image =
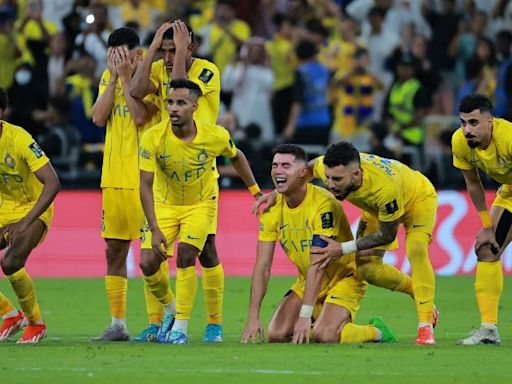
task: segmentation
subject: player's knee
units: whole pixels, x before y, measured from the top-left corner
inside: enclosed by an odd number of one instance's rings
[[[212,268],[216,266],[220,263],[217,253],[215,242],[215,235],[211,234],[212,235],[208,235],[206,242],[202,251],[199,256],[199,260],[202,267],[208,268]]]
[[[2,270],[5,275],[10,275],[18,271],[24,267],[26,258],[24,255],[13,250],[10,250],[9,254],[4,254],[1,260],[1,266]]]
[[[195,265],[195,260],[199,253],[197,248],[189,244],[185,243],[181,243],[178,245],[177,268],[186,268]]]
[[[314,340],[318,343],[340,343],[340,334],[338,329],[331,326],[326,325],[322,324],[315,324],[313,328],[313,334]]]
[[[477,256],[477,260],[480,262],[494,262],[499,260],[499,255],[493,253],[490,245],[484,244],[486,245],[481,245],[479,249],[475,249],[475,252]]]
[[[367,263],[362,263],[357,265],[358,274],[362,277],[361,278],[371,284],[373,284],[377,281],[379,272],[380,264],[371,262],[365,262]]]
[[[139,265],[142,272],[145,276],[150,276],[156,273],[159,269],[160,265],[155,259],[152,255],[151,251],[147,252],[149,251],[144,250],[141,254]]]
[[[414,260],[416,258],[424,257],[428,257],[428,249],[429,239],[430,239],[428,235],[423,233],[412,233],[407,235],[406,242],[406,249],[407,255],[410,260]]]
[[[287,333],[285,330],[273,328],[274,327],[269,327],[268,334],[268,342],[271,343],[286,343],[290,341],[291,337],[291,336],[288,331]]]

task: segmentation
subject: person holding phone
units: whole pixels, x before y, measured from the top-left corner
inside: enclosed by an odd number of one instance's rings
[[[314,261],[315,255],[311,253],[311,246],[324,246],[327,242],[318,236],[332,237],[337,241],[350,241],[354,239],[342,207],[332,194],[320,187],[308,183],[309,178],[307,156],[302,148],[293,144],[283,144],[274,148],[271,176],[278,193],[276,203],[266,212],[261,215],[256,264],[253,269],[248,319],[241,339],[241,343],[264,341],[264,332],[260,317],[261,304],[267,290],[276,241],[280,243],[283,250],[297,268],[298,278],[279,304],[268,327],[268,342],[280,342],[307,343],[311,340],[321,343],[351,343],[396,341],[393,334],[380,317],[371,318],[369,326],[355,325],[355,317],[368,286],[357,273],[354,253],[339,259],[322,269]]]

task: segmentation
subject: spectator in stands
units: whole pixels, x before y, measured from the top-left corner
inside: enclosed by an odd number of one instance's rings
[[[287,124],[283,134],[283,138],[297,144],[312,144],[327,145],[328,141],[331,124],[331,119],[328,101],[328,89],[331,78],[331,74],[327,67],[318,62],[317,57],[318,52],[315,44],[306,40],[302,40],[298,45],[296,49],[296,54],[299,60],[299,65],[296,72],[293,93],[293,102]]]
[[[16,69],[16,60],[22,55],[18,45],[16,37],[16,32],[14,29],[14,8],[3,5],[0,8],[0,53],[1,51],[0,60],[0,88],[7,89],[12,85],[14,78],[14,73]]]
[[[392,151],[385,145],[385,140],[388,135],[388,130],[387,126],[383,123],[379,122],[375,122],[370,125],[369,130],[370,133],[368,143],[370,148],[368,152],[379,156],[384,158],[393,159],[398,159],[397,155]]]
[[[53,96],[57,94],[61,83],[63,80],[65,70],[65,66],[67,59],[66,54],[68,43],[65,33],[56,33],[52,38],[50,42],[50,54],[47,67],[49,86],[49,95]]]
[[[484,62],[477,57],[474,57],[466,63],[465,74],[465,81],[461,85],[458,91],[456,99],[456,106],[455,110],[458,114],[458,106],[460,105],[460,101],[466,96],[475,93],[481,93],[486,87],[486,82],[484,72]]]
[[[512,32],[504,30],[498,33],[496,43],[498,53],[500,60],[497,71],[497,84],[495,97],[496,97],[495,109],[494,116],[498,117],[502,117],[512,122],[512,56],[511,52],[512,46]]]
[[[240,52],[240,60],[235,64],[228,64],[225,68],[221,76],[222,86],[224,90],[233,92],[230,108],[236,116],[240,125],[244,128],[251,123],[256,124],[261,128],[260,140],[271,141],[274,139],[274,131],[270,99],[271,99],[272,86],[274,82],[274,74],[269,65],[268,57],[265,46],[265,41],[261,38],[252,38],[245,43]]]
[[[395,136],[401,141],[402,145],[422,146],[424,139],[424,131],[422,125],[422,121],[431,103],[425,88],[415,76],[415,62],[413,57],[409,54],[404,54],[397,63],[396,72],[396,79],[390,90],[385,103],[385,119]]]
[[[86,18],[87,27],[77,37],[75,41],[75,45],[80,48],[88,55],[92,57],[96,63],[96,70],[95,74],[98,79],[102,75],[103,70],[107,65],[106,58],[107,46],[107,42],[110,31],[108,27],[108,14],[107,7],[99,3],[94,3],[90,9],[91,13]]]
[[[139,26],[138,30],[141,41],[145,40],[152,29],[156,24],[155,22],[158,15],[158,11],[154,5],[147,1],[141,0],[129,0],[121,2],[121,4],[116,6],[110,6],[108,12],[110,25],[115,29],[122,27],[127,26],[127,23],[136,22]]]
[[[215,8],[214,19],[204,27],[200,29],[198,34],[203,38],[203,44],[199,54],[210,56],[219,69],[222,72],[226,65],[235,61],[237,56],[238,49],[241,47],[242,43],[251,37],[251,31],[249,26],[246,22],[235,17],[235,7],[234,0],[218,0]]]

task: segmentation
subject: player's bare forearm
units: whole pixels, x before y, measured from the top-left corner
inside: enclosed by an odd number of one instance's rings
[[[36,203],[24,218],[28,225],[32,224],[35,220],[41,216],[54,200],[61,187],[58,177],[52,165],[49,162],[34,173],[37,178],[43,185],[42,191]]]
[[[155,212],[154,208],[153,185],[154,173],[140,170],[140,194],[141,202],[146,219],[148,222],[150,230],[153,231],[158,226],[157,224]]]
[[[360,238],[356,240],[356,245],[358,250],[364,250],[373,248],[391,243],[396,237],[398,230],[399,225],[399,221],[397,220],[392,222],[379,222],[379,230],[364,237]]]
[[[477,169],[471,170],[463,170],[462,172],[465,180],[467,191],[474,205],[479,212],[487,209],[485,198],[485,193]]]
[[[261,304],[266,293],[270,276],[270,272],[273,256],[275,246],[275,242],[268,242],[258,241],[257,248],[257,257],[252,276],[251,285],[249,311],[249,318],[259,318],[259,315]]]
[[[318,297],[320,291],[322,278],[324,271],[319,268],[319,264],[315,264],[311,263],[307,273],[305,289],[303,301],[303,305],[307,305],[314,306]],[[318,255],[311,255],[311,260],[313,263],[313,258]]]
[[[187,78],[186,67],[186,58],[187,50],[185,49],[181,50],[181,49],[176,51],[173,63],[173,65],[171,77],[173,79],[185,79]]]
[[[231,159],[231,161],[235,169],[247,187],[257,184],[247,159],[243,152],[237,149],[237,153],[235,157]]]
[[[133,98],[141,100],[147,95],[156,91],[156,89],[154,85],[150,79],[151,69],[153,59],[156,54],[155,50],[150,48],[135,72],[132,78],[129,93]],[[161,96],[165,97],[166,95]]]
[[[137,127],[140,127],[147,123],[151,118],[150,112],[143,101],[137,99],[130,95],[131,79],[123,79],[123,89],[125,97],[127,107]]]
[[[114,97],[115,93],[116,81],[109,81],[109,82],[103,94],[97,98],[95,103],[92,108],[91,113],[93,122],[96,126],[103,127],[105,126],[111,114],[114,103]]]

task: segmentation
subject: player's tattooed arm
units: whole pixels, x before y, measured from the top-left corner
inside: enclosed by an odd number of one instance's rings
[[[399,220],[388,222],[383,222],[379,221],[379,230],[375,232],[363,237],[356,240],[357,250],[361,250],[370,249],[391,243],[396,237],[398,232],[399,224]]]

